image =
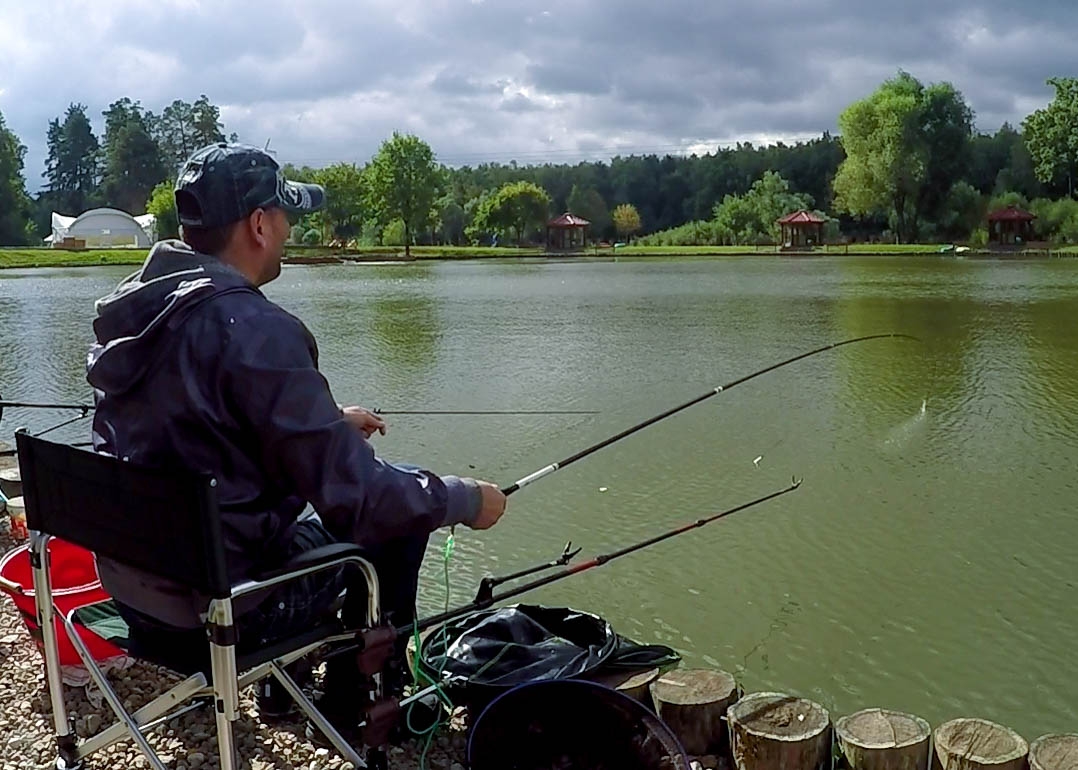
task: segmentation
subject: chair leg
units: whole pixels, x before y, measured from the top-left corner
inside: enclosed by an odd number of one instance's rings
[[[76,751],[77,739],[67,717],[63,695],[63,686],[55,621],[56,617],[52,600],[48,545],[51,536],[37,531],[31,531],[30,556],[38,627],[42,634],[46,672],[46,681],[52,708],[56,742],[60,758],[67,767],[77,767],[79,763]]]
[[[63,618],[65,632],[81,658],[87,671],[118,719],[127,730],[132,740],[139,748],[155,770],[167,770],[148,743],[137,722],[126,710],[114,690],[109,684],[106,677],[91,655],[85,643],[79,635],[73,622],[72,613]]]
[[[208,624],[210,635],[211,668],[213,681],[214,702],[221,770],[237,770],[239,763],[233,728],[238,718],[239,698],[235,649],[235,629],[230,599],[212,601],[210,605]]]

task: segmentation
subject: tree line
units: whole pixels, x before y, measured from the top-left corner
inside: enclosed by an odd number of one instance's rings
[[[775,218],[801,207],[825,216],[829,238],[900,241],[985,240],[984,215],[991,208],[1015,203],[1038,213],[1038,236],[1078,243],[1078,202],[1073,199],[1078,146],[1078,78],[1053,78],[1054,98],[1015,127],[1006,124],[993,133],[975,132],[973,112],[952,83],[924,84],[902,71],[840,113],[838,137],[827,133],[809,141],[758,146],[746,143],[694,156],[638,155],[572,164],[483,164],[452,169],[438,163],[430,146],[416,136],[393,134],[367,164],[336,163],[320,168],[285,166],[293,177],[327,186],[328,208],[304,219],[293,229],[296,242],[375,245],[527,243],[541,238],[545,219],[566,210],[590,220],[593,239],[641,237],[645,243],[764,243],[777,239]],[[0,245],[37,244],[50,232],[51,211],[73,216],[93,206],[111,206],[135,214],[156,213],[162,238],[176,234],[170,186],[176,169],[196,148],[227,138],[218,107],[204,95],[192,102],[177,100],[156,114],[125,96],[104,110],[104,135],[96,137],[85,104],[72,104],[46,127],[48,154],[42,191],[27,195],[24,165],[26,149],[0,116]]]

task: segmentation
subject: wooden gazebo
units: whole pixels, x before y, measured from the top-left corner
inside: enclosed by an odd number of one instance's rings
[[[987,215],[989,238],[989,242],[1004,245],[1010,245],[1027,242],[1034,239],[1033,222],[1037,217],[1033,214],[1023,210],[1014,205],[1010,205],[1006,208],[993,211]]]
[[[587,229],[591,222],[568,212],[549,220],[546,226],[546,244],[548,250],[566,251],[585,248],[586,244]]]
[[[809,211],[800,210],[789,214],[777,220],[782,232],[780,243],[782,247],[795,249],[815,246],[823,243],[823,228],[826,220]]]

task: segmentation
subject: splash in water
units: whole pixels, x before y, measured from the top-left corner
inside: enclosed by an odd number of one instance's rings
[[[925,397],[918,412],[910,418],[890,431],[883,442],[884,448],[893,451],[901,451],[909,444],[911,440],[921,432],[926,422],[927,416],[927,401]]]

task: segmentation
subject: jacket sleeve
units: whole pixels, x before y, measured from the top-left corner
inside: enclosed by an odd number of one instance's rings
[[[221,365],[221,385],[228,400],[252,434],[268,475],[291,483],[281,484],[310,502],[334,537],[365,545],[408,534],[426,534],[443,525],[473,522],[480,508],[481,495],[475,481],[392,464],[379,459],[363,435],[346,422],[317,366],[315,342],[301,322],[280,311],[235,320]]]

